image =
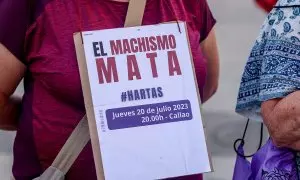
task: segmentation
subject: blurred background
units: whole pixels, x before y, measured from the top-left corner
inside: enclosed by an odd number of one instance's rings
[[[234,140],[241,137],[246,123],[246,119],[234,113],[237,93],[240,79],[243,69],[245,63],[251,47],[259,31],[259,29],[266,15],[263,11],[256,7],[253,0],[208,0],[212,11],[218,22],[216,28],[220,54],[221,68],[220,84],[217,94],[208,102],[203,106],[203,118],[205,122],[208,144],[211,155],[214,168],[214,172],[205,175],[205,180],[231,180],[235,161],[235,154],[233,148],[233,144]],[[12,161],[12,146],[15,134],[12,132],[6,132],[0,131],[0,180],[10,180]],[[246,144],[246,152],[252,154],[257,148],[259,141],[260,123],[251,122],[248,130]],[[17,94],[23,94],[22,85],[16,91]]]
[[[212,156],[212,160],[215,172],[211,173],[205,175],[205,180],[231,180],[232,177],[236,154],[233,149],[233,144],[236,139],[242,137],[246,122],[246,119],[238,115],[234,112],[239,85],[244,66],[253,44],[259,32],[260,27],[262,24],[266,15],[261,9],[256,6],[254,0],[208,0],[211,9],[217,21],[216,29],[220,55],[221,66],[221,70],[219,88],[217,94],[209,101],[204,106],[203,118],[206,125],[206,134],[208,141],[209,150]],[[245,149],[247,155],[255,152],[258,146],[260,137],[260,124],[256,122],[251,122],[247,134]],[[266,139],[267,133],[265,129],[265,137]]]

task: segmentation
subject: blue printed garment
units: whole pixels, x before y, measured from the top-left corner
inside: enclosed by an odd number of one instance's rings
[[[280,0],[276,6],[284,6],[299,5],[299,7],[295,7],[275,8],[271,11],[263,25],[246,64],[242,78],[237,101],[236,112],[252,120],[262,121],[261,112],[261,102],[275,98],[281,98],[286,96],[291,93],[300,89],[300,0]],[[296,153],[286,149],[275,147],[270,139],[255,155],[250,165],[246,159],[238,156],[233,180],[240,180],[241,176],[245,180],[297,180],[299,177],[295,175],[300,167],[300,161]]]

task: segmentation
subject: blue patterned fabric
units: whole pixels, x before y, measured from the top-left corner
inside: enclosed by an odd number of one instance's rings
[[[236,112],[252,120],[262,121],[261,112],[261,103],[264,101],[275,98],[281,98],[286,96],[291,93],[300,89],[300,7],[292,7],[288,8],[274,8],[267,17],[262,27],[259,35],[253,47],[245,67],[241,82],[237,101]],[[265,180],[274,179],[297,179],[295,178],[287,177],[294,173],[288,173],[282,169],[277,169],[275,168],[268,171],[263,171],[261,179]],[[276,6],[283,6],[300,5],[300,0],[279,0]],[[298,153],[294,162],[300,172],[300,153]],[[264,153],[269,156],[269,151]],[[300,180],[300,176],[296,178]],[[280,157],[277,161],[280,162]]]
[[[236,112],[245,116],[253,120],[261,121],[260,107],[262,102],[271,99],[284,97],[292,92],[300,89],[300,7],[295,7],[293,8],[283,8],[273,9],[267,17],[263,26],[262,26],[260,34],[255,43],[247,62],[242,78],[237,101]],[[300,5],[300,0],[280,0],[276,6],[295,5]]]

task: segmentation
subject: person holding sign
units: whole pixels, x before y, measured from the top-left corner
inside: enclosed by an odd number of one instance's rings
[[[73,33],[81,31],[118,28],[123,27],[129,3],[125,0],[43,0],[34,2],[11,0],[1,0],[0,5],[0,85],[0,128],[6,130],[18,130],[14,146],[14,154],[13,175],[16,180],[33,179],[43,173],[51,164],[79,121],[85,115],[85,110],[80,79],[73,38]],[[191,49],[193,57],[199,90],[203,102],[207,101],[215,92],[218,84],[219,68],[218,55],[214,30],[215,20],[205,0],[148,0],[146,6],[142,25],[146,25],[162,23],[179,20],[187,22]],[[76,180],[87,179],[96,179],[96,175],[91,147],[89,143],[82,152],[67,174],[66,179]],[[24,83],[25,93],[22,100],[18,97],[11,97],[14,91],[23,77],[25,79]],[[200,174],[176,179],[195,180],[203,179]]]

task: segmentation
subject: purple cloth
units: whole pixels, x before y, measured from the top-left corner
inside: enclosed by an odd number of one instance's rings
[[[234,175],[233,180],[251,180],[251,165],[249,161],[245,158],[238,155],[237,156],[236,162],[235,164]],[[238,149],[238,151],[241,155],[245,155],[244,154],[243,146],[241,144]]]
[[[238,155],[236,161],[234,172],[233,180],[298,180],[298,176],[296,162],[294,153],[290,150],[285,148],[278,148],[273,144],[271,140],[268,141],[254,156],[251,163],[244,158]],[[238,149],[240,154],[244,154],[242,145]]]

